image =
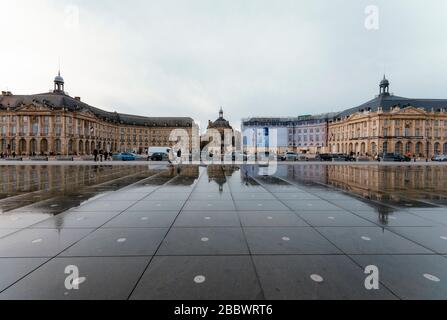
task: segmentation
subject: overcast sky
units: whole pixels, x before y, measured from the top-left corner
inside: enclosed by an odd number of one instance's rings
[[[0,24],[0,90],[8,89],[15,94],[41,93],[50,90],[60,60],[68,94],[82,97],[83,101],[106,110],[150,116],[191,116],[204,127],[209,119],[215,120],[220,106],[224,108],[226,118],[239,128],[241,118],[251,116],[293,116],[343,110],[357,105],[374,97],[378,92],[378,84],[385,71],[391,83],[391,91],[397,95],[422,98],[447,98],[447,0],[388,0],[384,1],[342,0],[280,0],[276,1],[250,0],[157,0],[94,0],[0,0],[1,15]],[[379,8],[378,21],[375,10],[366,10],[371,4]]]

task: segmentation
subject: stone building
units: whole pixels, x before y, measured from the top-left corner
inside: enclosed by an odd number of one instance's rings
[[[201,143],[201,151],[209,144],[213,141],[211,130],[216,130],[220,135],[221,143],[220,150],[220,154],[224,156],[227,152],[225,151],[233,151],[231,150],[225,150],[225,145],[232,147],[236,146],[235,145],[235,135],[234,137],[235,132],[230,124],[230,122],[225,119],[222,107],[219,111],[219,118],[214,121],[209,120],[206,134],[202,136]]]
[[[447,99],[412,99],[391,95],[389,89],[390,83],[385,77],[380,83],[380,92],[377,97],[357,107],[341,112],[329,122],[328,144],[332,153],[352,153],[358,155],[367,155],[372,156],[385,152],[392,152],[419,157],[431,157],[436,154],[447,154]]]
[[[90,155],[95,150],[118,152],[128,151],[142,153],[150,147],[155,146],[173,146],[176,142],[170,141],[171,133],[177,129],[185,129],[184,134],[188,134],[189,143],[191,152],[191,135],[196,126],[192,118],[173,118],[145,117],[105,111],[82,102],[80,97],[70,97],[64,90],[64,80],[59,73],[54,80],[54,90],[48,93],[29,95],[14,95],[10,92],[2,92],[0,99],[0,153],[10,155],[14,152],[18,155]]]
[[[281,154],[285,152],[313,153],[313,154],[325,152],[327,145],[327,136],[328,122],[332,114],[324,114],[320,115],[308,115],[296,117],[282,118],[260,118],[256,117],[252,118],[244,119],[242,123],[242,131],[244,148],[249,152],[255,153],[262,148],[271,148],[275,149],[277,153]]]

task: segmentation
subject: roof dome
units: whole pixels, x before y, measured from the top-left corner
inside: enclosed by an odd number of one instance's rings
[[[60,74],[60,71],[56,77],[55,76],[54,82],[64,83],[64,79],[63,78]]]
[[[390,84],[388,80],[386,78],[384,74],[384,77],[382,81],[380,83],[381,86],[386,86]]]

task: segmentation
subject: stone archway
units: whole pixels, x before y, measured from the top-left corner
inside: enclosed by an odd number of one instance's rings
[[[1,152],[6,153],[8,151],[7,148],[7,143],[6,139],[2,139],[1,142]]]
[[[27,152],[27,144],[25,139],[20,139],[19,144],[19,154],[26,154]]]
[[[48,143],[47,139],[42,139],[40,143],[40,152],[43,154],[47,154],[48,152]]]
[[[398,141],[395,145],[395,153],[398,154],[403,154],[403,143],[400,141]]]
[[[384,142],[382,146],[382,149],[383,153],[388,153],[388,142]]]
[[[78,153],[79,155],[83,155],[84,153],[84,143],[81,139],[79,142]]]
[[[409,143],[408,141],[405,145],[405,153],[406,155],[413,154],[413,143],[409,141]]]
[[[434,155],[439,155],[441,152],[441,146],[439,142],[435,142],[437,143],[434,143]]]
[[[424,148],[423,143],[421,142],[417,142],[415,146],[415,153],[417,156],[421,156],[423,152]]]
[[[372,155],[376,155],[377,153],[377,144],[373,142],[372,144],[371,142],[371,151]]]
[[[37,142],[34,138],[30,140],[29,145],[29,150],[30,154],[35,155],[37,152]]]
[[[71,139],[68,141],[67,148],[68,154],[71,155],[73,154],[73,142]]]
[[[62,149],[61,145],[61,141],[60,139],[56,139],[54,142],[54,151],[56,155],[60,155],[62,151],[61,149]]]

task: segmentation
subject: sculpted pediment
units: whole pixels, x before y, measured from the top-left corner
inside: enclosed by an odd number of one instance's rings
[[[410,107],[400,108],[398,109],[396,108],[391,111],[391,113],[396,114],[416,115],[423,115],[426,113],[425,110],[411,106]]]
[[[350,122],[351,121],[364,118],[365,116],[365,114],[363,113],[356,113],[352,115],[349,118]]]
[[[85,116],[93,118],[96,118],[96,116],[93,112],[86,108],[85,108],[81,110],[80,113]]]
[[[33,112],[50,111],[52,110],[47,106],[43,104],[33,103],[31,104],[24,104],[17,108],[17,111]]]

